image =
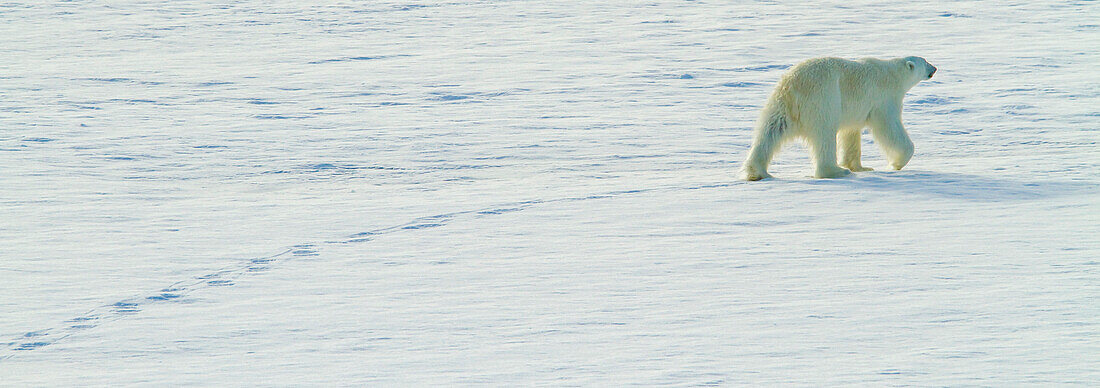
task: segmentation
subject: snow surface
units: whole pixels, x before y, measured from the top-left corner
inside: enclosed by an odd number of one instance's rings
[[[612,1],[576,2],[203,1],[11,2],[0,4],[0,338],[0,385],[582,385],[979,385],[1100,385],[1100,4],[1087,1],[857,2]],[[803,59],[825,55],[853,58],[921,55],[940,69],[934,79],[915,86],[906,99],[904,119],[918,150],[907,169],[893,173],[866,135],[865,164],[879,170],[836,180],[813,180],[805,148],[794,144],[778,155],[770,182],[735,181],[758,110],[782,70]]]

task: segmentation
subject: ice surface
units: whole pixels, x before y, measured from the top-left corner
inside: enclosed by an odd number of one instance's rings
[[[884,2],[730,4],[722,1],[630,2],[342,2],[77,2],[0,4],[0,308],[0,385],[627,385],[1100,385],[1100,70],[1100,7],[1091,2]],[[907,169],[893,173],[867,138],[864,164],[878,169],[837,180],[813,180],[804,148],[794,144],[778,156],[772,171],[778,180],[750,183],[734,180],[759,108],[781,72],[801,59],[825,55],[848,57],[921,55],[939,68],[935,78],[912,89],[903,118],[918,149]]]

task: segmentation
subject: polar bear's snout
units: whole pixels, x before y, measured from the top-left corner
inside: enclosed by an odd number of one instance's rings
[[[929,79],[933,77],[934,73],[938,70],[935,67],[930,65],[931,69],[930,74],[929,72],[928,77]]]

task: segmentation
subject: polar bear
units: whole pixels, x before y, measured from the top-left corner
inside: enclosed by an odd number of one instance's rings
[[[836,178],[846,176],[852,171],[868,171],[872,169],[861,166],[860,136],[863,128],[869,126],[874,139],[882,149],[891,166],[898,171],[905,166],[913,154],[913,145],[901,122],[902,96],[920,81],[930,79],[937,69],[920,57],[911,56],[887,60],[869,58],[853,61],[830,57],[810,59],[796,65],[783,75],[764,107],[755,128],[753,143],[741,171],[743,179],[753,181],[772,177],[766,171],[773,156],[784,142],[796,138],[804,138],[811,149],[816,178]],[[839,166],[837,156],[838,145],[840,150]]]

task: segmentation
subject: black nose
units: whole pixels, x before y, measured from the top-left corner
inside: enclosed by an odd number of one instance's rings
[[[929,74],[928,77],[931,78],[932,78],[932,77],[935,73],[937,69],[933,69]]]

